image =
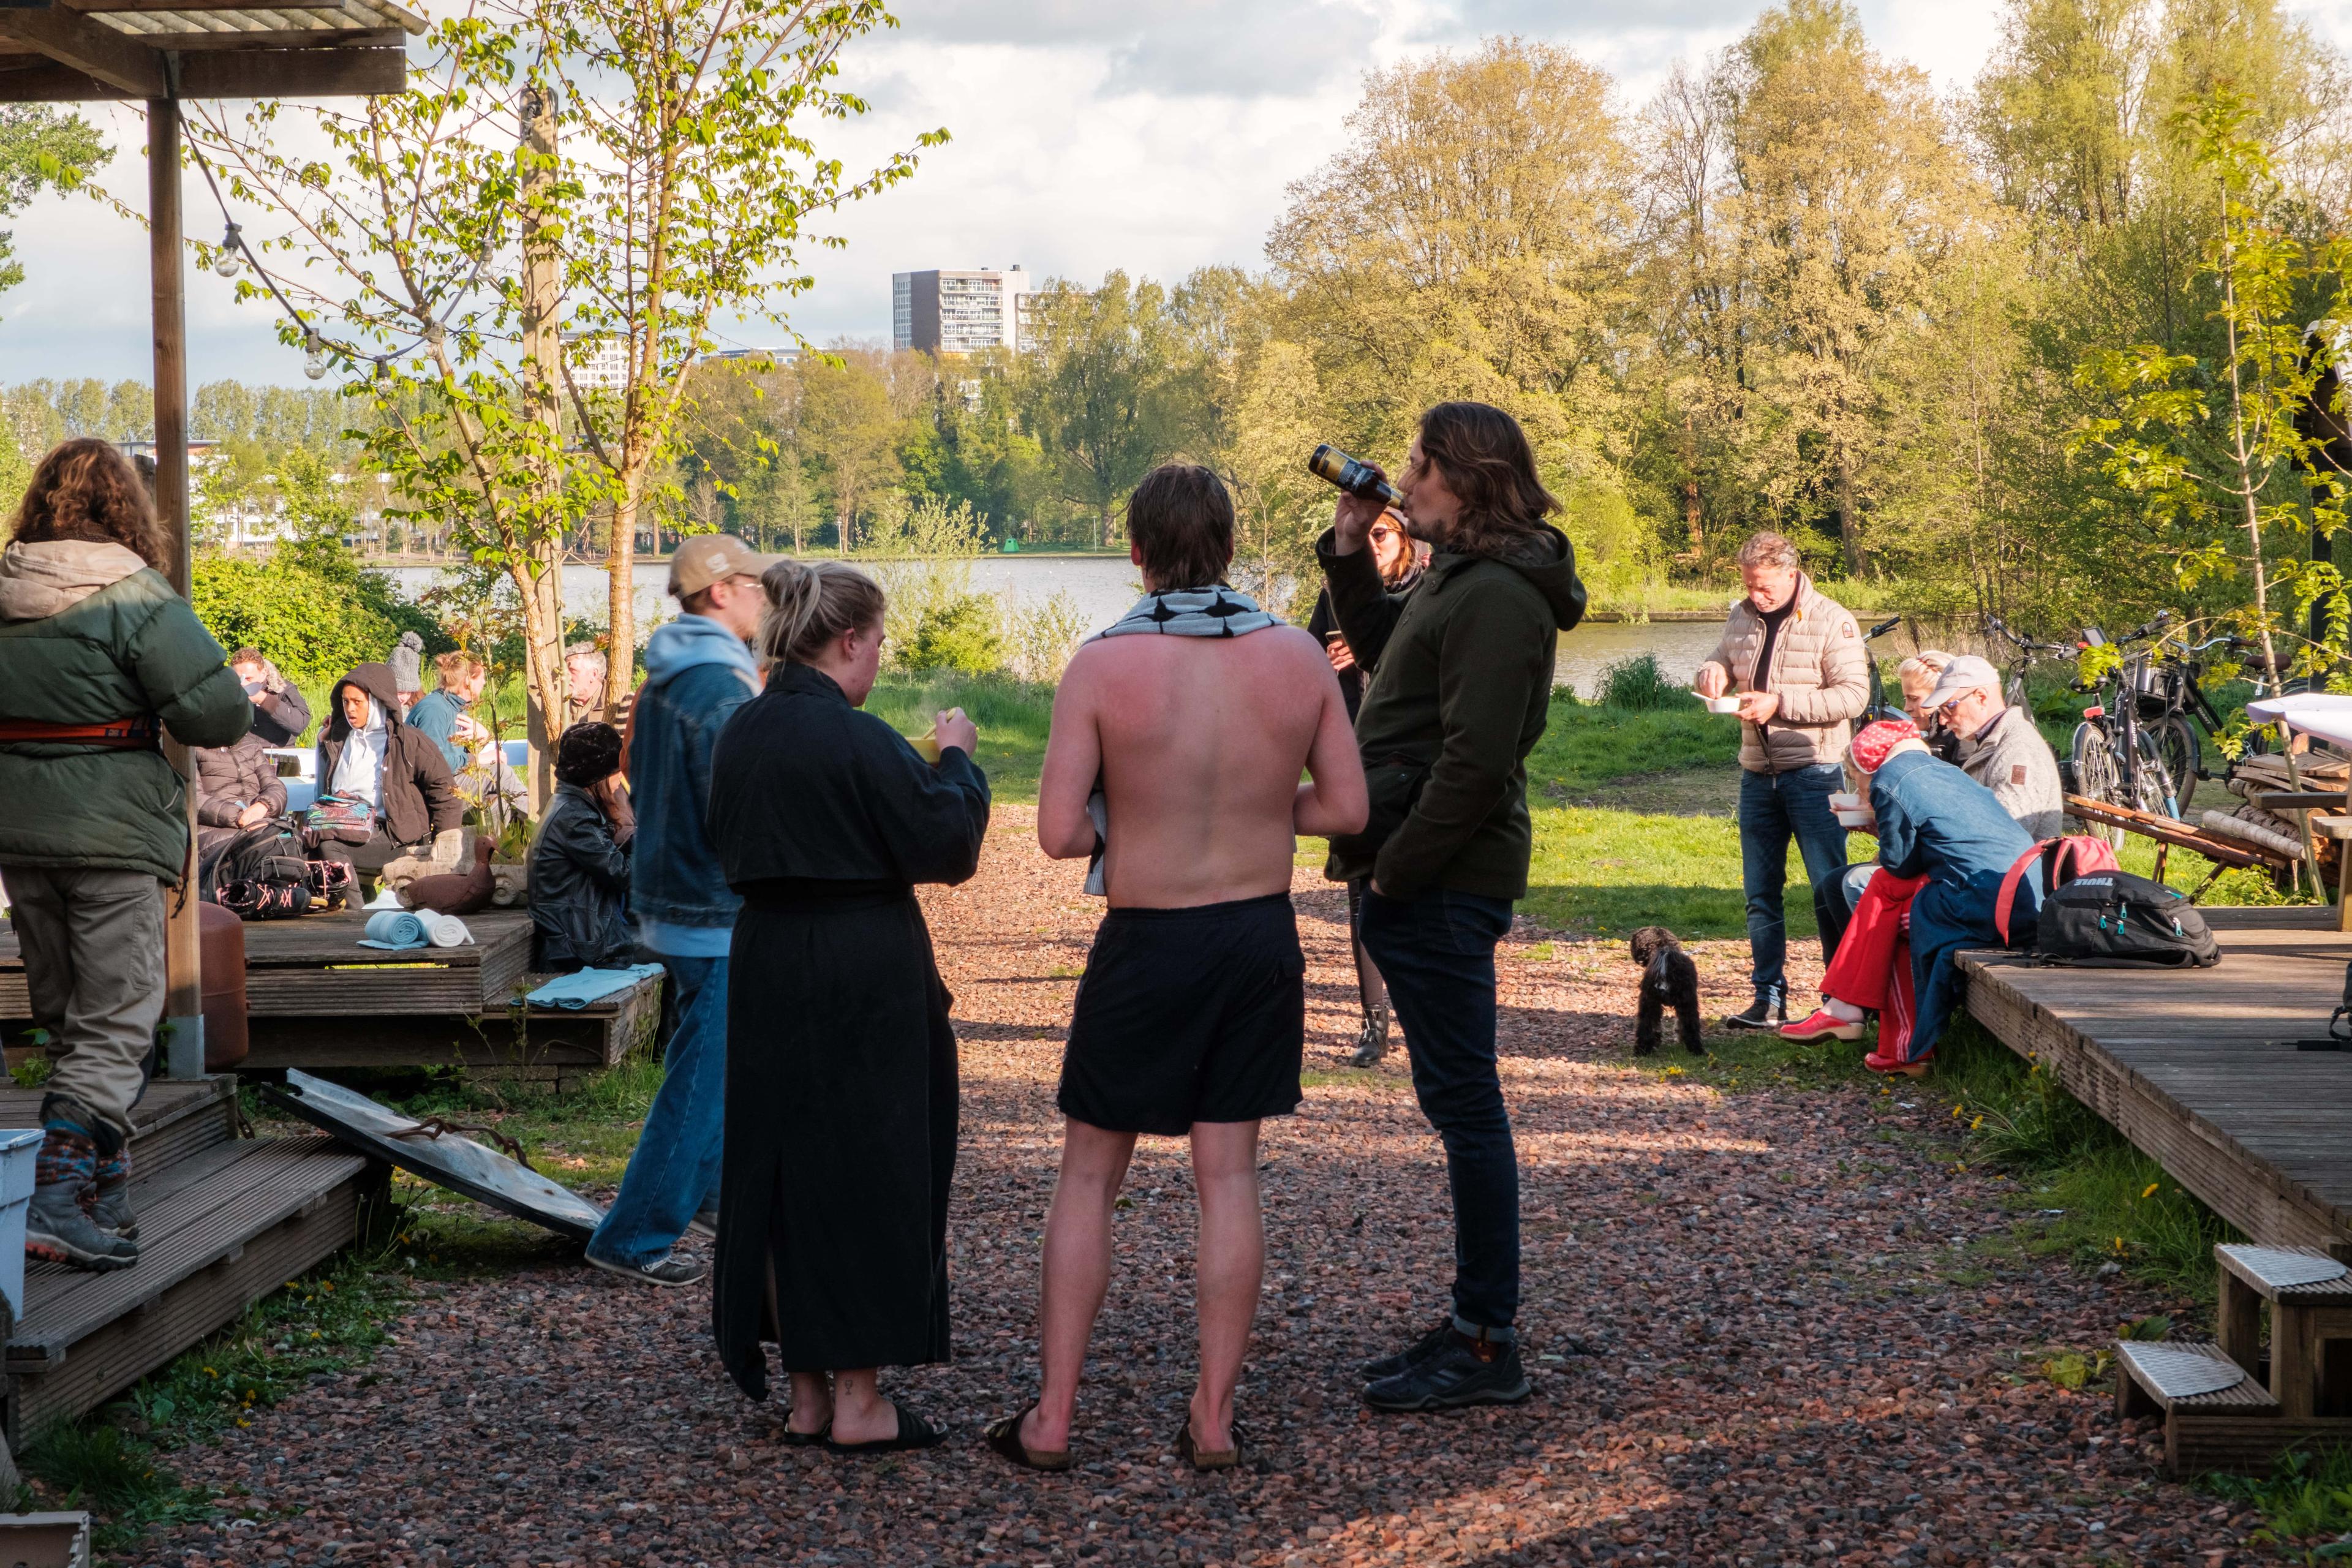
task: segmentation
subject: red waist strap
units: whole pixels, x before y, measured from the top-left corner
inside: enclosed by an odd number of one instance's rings
[[[0,719],[0,744],[26,742],[83,745],[112,749],[158,749],[162,728],[153,714],[135,717],[88,724],[70,724],[28,720]]]

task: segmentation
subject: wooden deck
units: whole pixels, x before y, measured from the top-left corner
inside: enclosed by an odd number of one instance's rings
[[[529,972],[533,931],[528,910],[492,909],[464,918],[477,941],[467,947],[387,952],[358,946],[366,921],[362,911],[245,924],[250,1053],[241,1068],[247,1071],[453,1065],[491,1076],[570,1086],[585,1074],[612,1065],[657,1035],[660,991],[658,980],[587,1009],[524,1011],[520,999],[545,977]],[[16,936],[0,926],[0,1021],[27,1021],[30,1010]]]
[[[2343,999],[2352,936],[2335,931],[2332,909],[2212,908],[2203,910],[2224,951],[2219,967],[2181,972],[2037,967],[2021,957],[1988,952],[1963,954],[1969,1011],[2006,1045],[2036,1061],[2063,1086],[2160,1163],[2176,1180],[2253,1240],[2269,1245],[2322,1247],[2352,1260],[2352,1051],[2297,1051],[2294,1041],[2326,1037],[2329,1015]]]
[[[234,1078],[220,1076],[198,1080],[153,1082],[133,1111],[131,1202],[141,1222],[142,1255],[131,1269],[96,1275],[33,1260],[27,1263],[26,1316],[10,1332],[0,1363],[6,1393],[5,1428],[14,1444],[54,1422],[86,1413],[230,1321],[250,1304],[351,1242],[361,1228],[363,1206],[383,1191],[384,1169],[320,1136],[240,1138]],[[40,1090],[0,1089],[0,1128],[37,1126]]]

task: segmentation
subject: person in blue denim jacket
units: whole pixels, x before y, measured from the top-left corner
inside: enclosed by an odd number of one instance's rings
[[[664,965],[677,1023],[666,1049],[665,1075],[612,1208],[586,1247],[585,1258],[595,1267],[663,1286],[687,1286],[705,1277],[706,1266],[675,1255],[673,1247],[691,1224],[714,1227],[722,1146],[728,956],[740,900],[729,887],[707,826],[713,749],[730,717],[759,690],[757,668],[748,646],[767,603],[759,576],[773,561],[725,534],[685,541],[673,556],[668,586],[685,613],[655,631],[646,649],[646,681],[635,707],[627,771],[638,830],[631,856],[630,907],[641,943]]]

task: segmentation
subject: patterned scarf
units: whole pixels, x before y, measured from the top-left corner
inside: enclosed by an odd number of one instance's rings
[[[1283,623],[1261,608],[1252,597],[1227,587],[1213,586],[1149,594],[1118,621],[1096,635],[1100,637],[1147,634],[1234,637]]]
[[[1096,636],[1099,637],[1150,634],[1233,638],[1283,624],[1249,596],[1225,586],[1150,593],[1122,617]],[[1087,805],[1097,833],[1097,845],[1090,858],[1085,890],[1096,896],[1108,896],[1103,864],[1108,828],[1107,803],[1098,782]]]

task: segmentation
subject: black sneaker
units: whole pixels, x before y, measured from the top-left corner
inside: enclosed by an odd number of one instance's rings
[[[640,1267],[600,1258],[592,1254],[583,1254],[584,1258],[592,1267],[656,1286],[676,1288],[693,1285],[705,1278],[709,1271],[707,1265],[679,1257],[673,1252],[647,1266]]]
[[[1364,1401],[1374,1409],[1391,1414],[1521,1403],[1532,1395],[1532,1388],[1524,1373],[1516,1342],[1491,1342],[1485,1345],[1450,1329],[1442,1342],[1419,1363],[1392,1376],[1373,1382],[1364,1391]]]
[[[1769,989],[1759,994],[1750,1007],[1745,1012],[1730,1016],[1724,1020],[1724,1027],[1736,1030],[1777,1031],[1787,1025],[1788,1019],[1784,997],[1776,990]]]
[[[1350,1066],[1359,1068],[1368,1068],[1377,1066],[1383,1058],[1388,1046],[1390,1028],[1390,1010],[1384,1004],[1366,1015],[1360,1028],[1358,1045],[1350,1059]]]
[[[1419,1364],[1442,1347],[1452,1328],[1450,1318],[1442,1320],[1433,1327],[1404,1350],[1386,1357],[1361,1364],[1359,1374],[1368,1383],[1379,1382],[1397,1375]]]

